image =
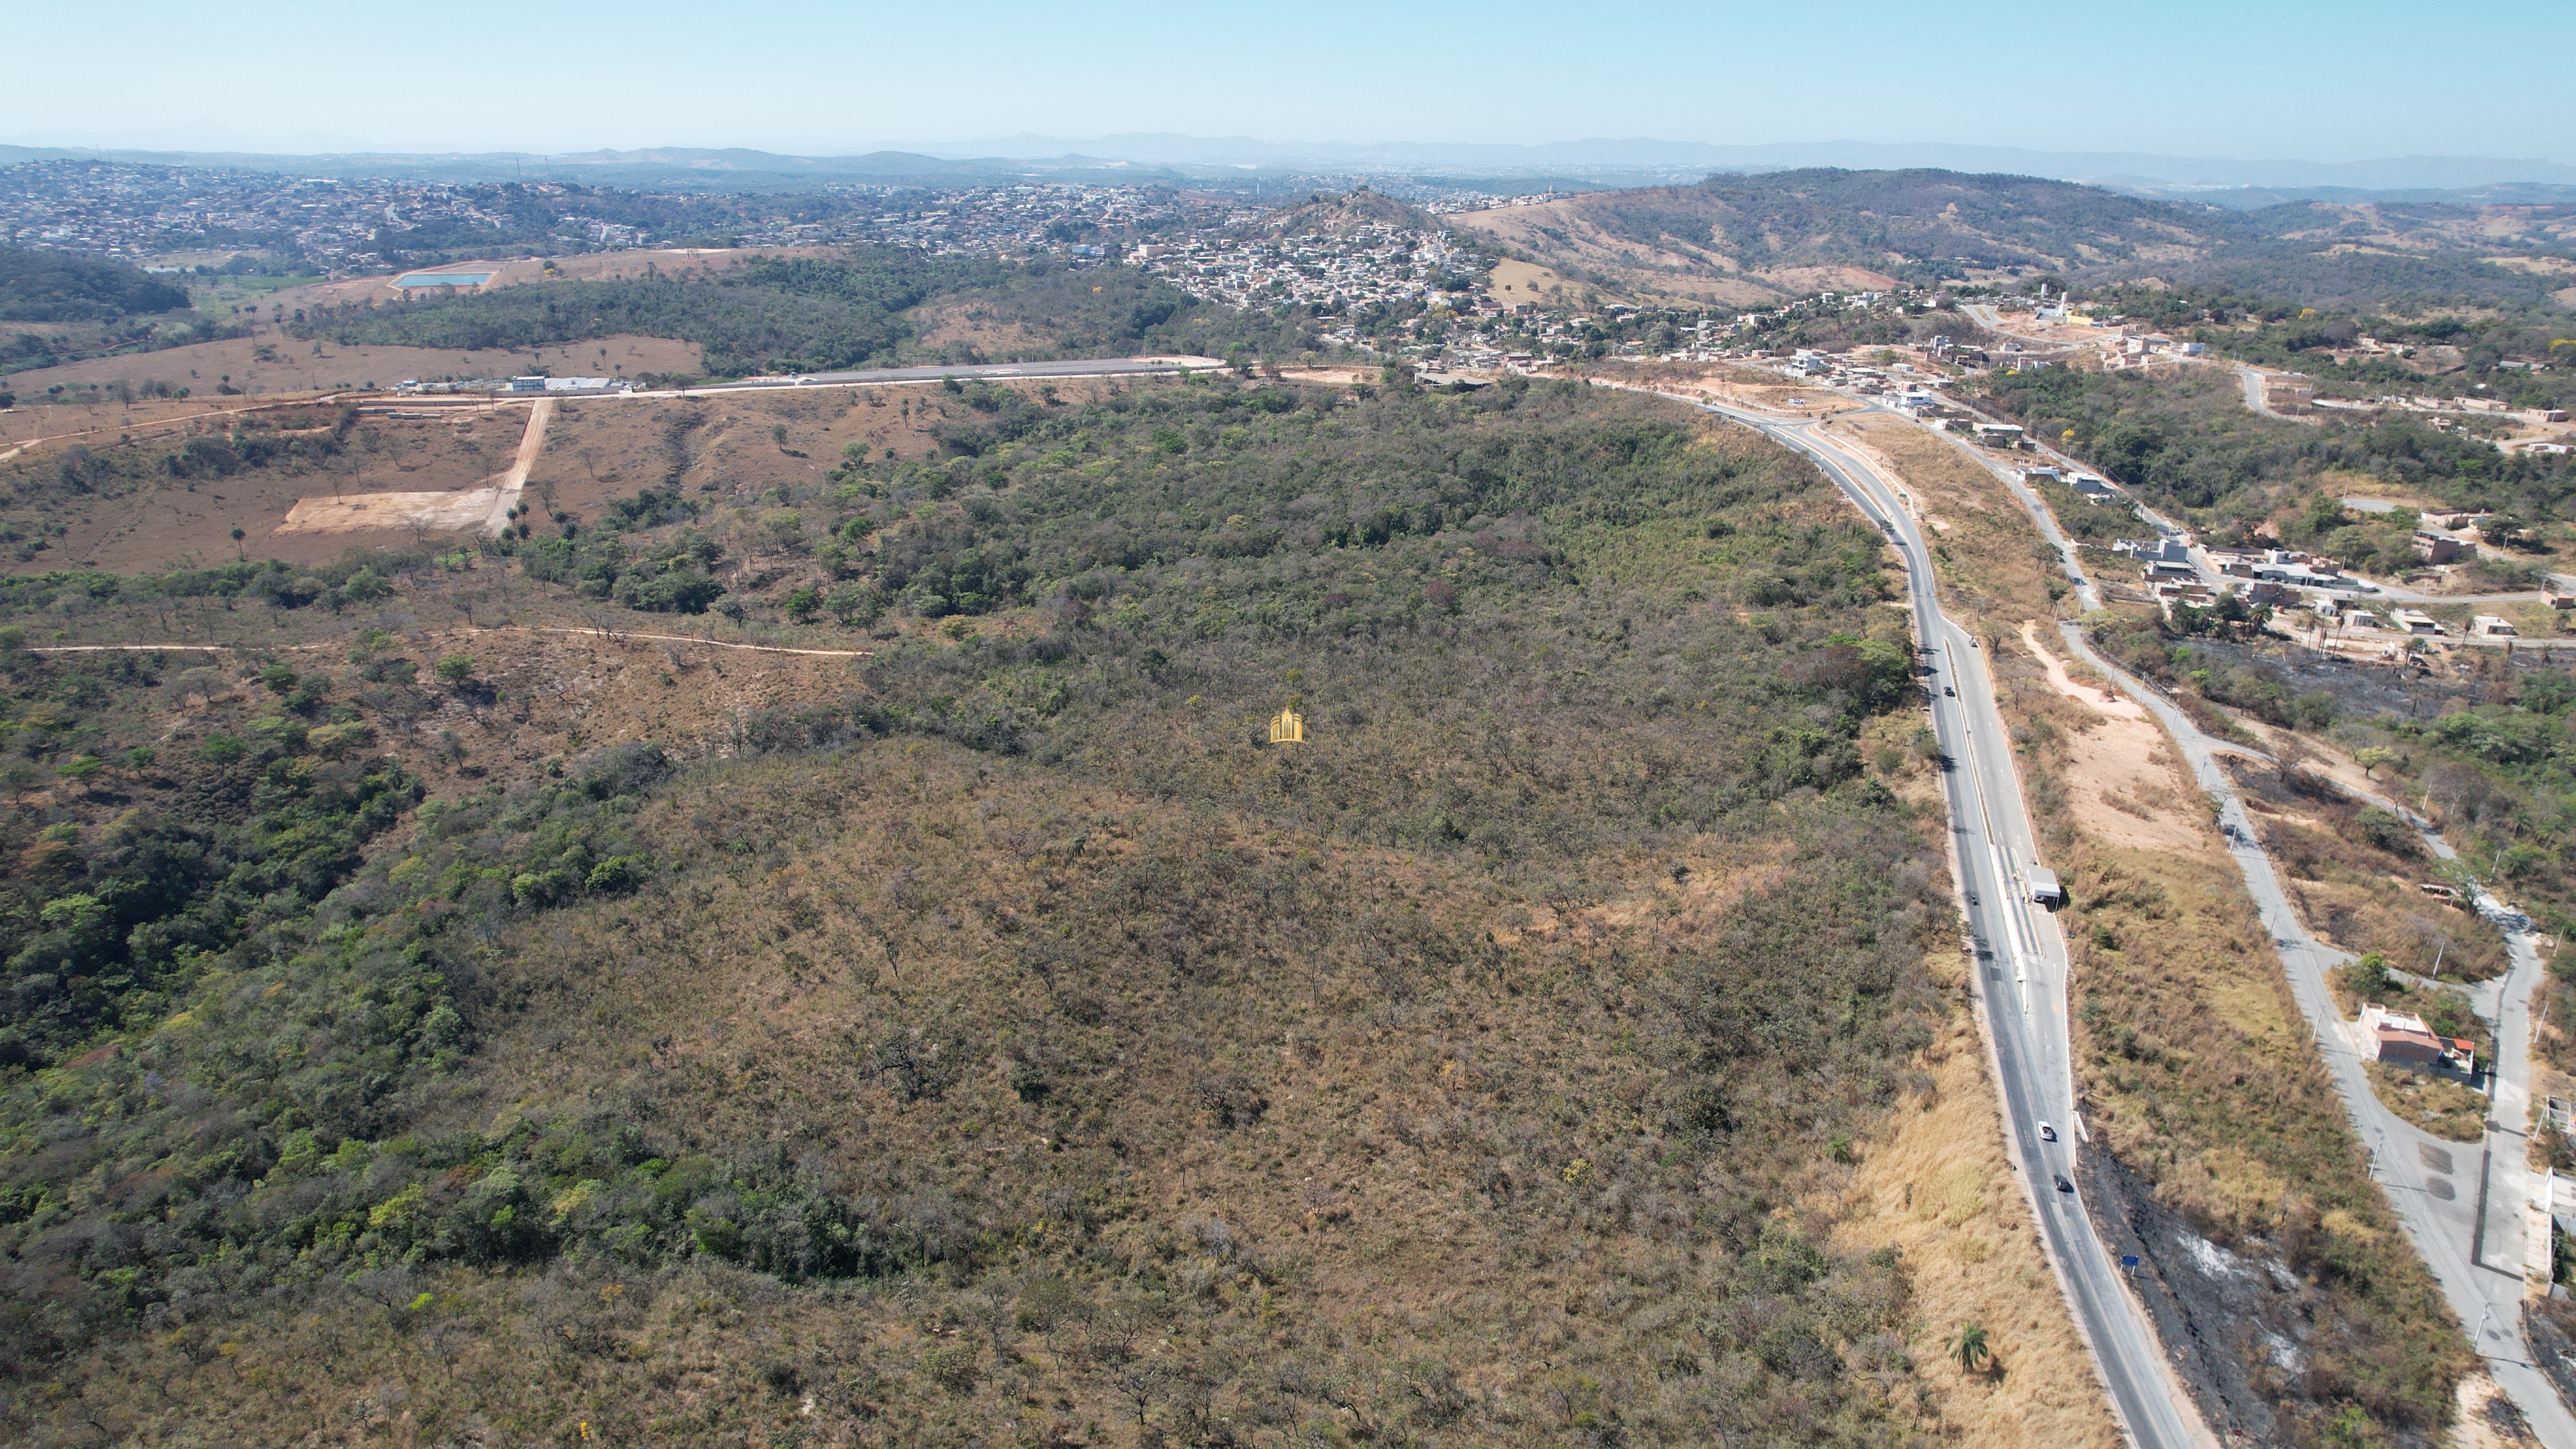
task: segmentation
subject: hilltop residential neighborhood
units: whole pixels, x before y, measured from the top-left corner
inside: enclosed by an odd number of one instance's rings
[[[361,268],[384,265],[385,235],[433,227],[494,233],[508,229],[512,218],[481,203],[471,188],[379,181],[302,180],[261,172],[49,160],[0,169],[0,239],[17,246],[79,252],[141,260],[182,252],[242,248],[283,249],[319,268]]]
[[[1116,238],[1173,227],[1214,227],[1259,216],[1226,196],[1188,197],[1164,187],[1029,183],[940,189],[839,183],[805,194],[775,198],[634,192],[540,180],[508,185],[454,185],[383,179],[313,179],[231,168],[52,160],[0,168],[0,243],[112,257],[160,267],[244,256],[275,269],[351,276],[514,248],[567,253],[679,244],[769,247],[878,243],[944,254],[1101,256]]]
[[[1239,308],[1301,308],[1316,316],[1357,315],[1369,309],[1411,304],[1427,309],[1454,310],[1488,260],[1456,246],[1448,231],[1428,234],[1372,223],[1339,236],[1313,232],[1289,237],[1243,240],[1202,233],[1181,241],[1140,243],[1129,254],[1130,261],[1193,295]]]

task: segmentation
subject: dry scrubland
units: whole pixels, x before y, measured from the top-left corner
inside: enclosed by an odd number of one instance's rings
[[[361,415],[326,405],[231,412],[191,401],[135,405],[158,426],[130,432],[134,446],[109,451],[120,408],[62,409],[64,430],[87,424],[104,435],[92,445],[47,444],[0,465],[0,482],[14,502],[9,518],[27,539],[47,542],[0,567],[25,576],[73,567],[146,572],[176,565],[205,567],[242,555],[318,566],[355,549],[421,550],[456,546],[456,537],[407,528],[312,536],[276,532],[297,499],[369,492],[449,491],[479,487],[509,467],[527,423],[526,405],[505,404],[431,417]],[[716,395],[701,399],[603,398],[559,401],[526,496],[538,516],[597,520],[612,499],[654,488],[735,500],[780,487],[812,489],[849,447],[880,459],[888,449],[914,459],[940,450],[931,430],[977,416],[964,402],[933,387],[889,387]],[[315,445],[262,467],[239,466],[259,446],[286,446],[300,437]],[[1054,389],[1069,404],[1102,395],[1097,382],[1070,380]],[[61,486],[67,461],[81,471],[78,489]],[[238,547],[228,535],[235,526],[248,535]]]
[[[2213,1428],[2297,1443],[2337,1443],[2335,1420],[2357,1405],[2391,1442],[2437,1443],[2450,1426],[2457,1386],[2475,1362],[2374,1184],[2253,910],[2169,741],[2144,739],[2131,713],[2098,698],[2104,682],[2050,654],[2055,626],[2041,618],[2031,634],[2044,648],[2014,645],[2041,606],[2067,591],[2026,513],[1984,470],[1909,421],[1875,418],[1830,426],[1863,441],[1912,485],[1944,583],[1945,606],[1982,633],[2042,841],[2074,899],[2059,916],[2074,964],[2070,993],[2088,1122],[2121,1171],[2090,1174],[2097,1204],[2117,1209],[2122,1192],[2143,1189],[2195,1231],[2245,1260],[2282,1265],[2268,1288],[2222,1307],[2193,1288],[2192,1255],[2173,1242],[2148,1242],[2150,1265],[2180,1287],[2158,1301],[2161,1332],[2201,1391]],[[2335,851],[2289,849],[2283,869],[2311,902],[2326,900],[2339,880],[2396,864],[2348,841]],[[2283,1371],[2268,1333],[2294,1345],[2296,1371]]]
[[[2420,891],[2419,883],[2437,879],[2433,859],[2412,831],[2389,811],[2362,803],[2306,770],[2237,758],[2226,765],[2304,923],[2326,943],[2353,954],[2378,953],[2391,969],[2460,981],[2485,981],[2504,973],[2510,963],[2499,932],[2470,911]]]
[[[104,388],[111,394],[120,382],[138,390],[155,383],[191,390],[191,400],[226,405],[216,390],[226,382],[252,396],[392,387],[404,379],[508,377],[541,369],[553,375],[639,378],[649,374],[696,375],[702,368],[701,349],[695,344],[660,338],[621,336],[511,350],[459,350],[304,341],[263,329],[257,337],[199,343],[129,356],[102,357],[14,374],[9,380],[23,407],[38,403],[52,385]],[[112,399],[100,408],[112,417],[118,409]]]
[[[1452,221],[1547,262],[1555,269],[1587,273],[1623,295],[1688,303],[1760,305],[1819,289],[1851,290],[1892,287],[1893,277],[1858,266],[1791,266],[1744,270],[1727,253],[1726,237],[1711,233],[1696,239],[1705,250],[1692,255],[1649,244],[1604,227],[1583,198],[1459,214]],[[1520,263],[1534,270],[1544,270],[1535,263]]]
[[[570,530],[442,554],[12,584],[7,912],[15,964],[0,1133],[11,1434],[34,1443],[197,1437],[894,1443],[2111,1442],[2010,1180],[1962,996],[1957,941],[1879,543],[1803,465],[1675,409],[1544,386],[1455,398],[1209,382],[1154,388],[712,400],[656,412],[576,403],[545,454],[555,508],[613,498]],[[395,452],[471,472],[509,440],[332,416],[298,439],[233,442],[225,500]],[[154,473],[107,456],[80,494],[57,472],[11,474],[20,508],[74,510]],[[234,655],[24,655],[14,640],[208,638]],[[1970,1320],[1992,1333],[2001,1372],[1963,1378],[1940,1343]],[[874,652],[855,660],[649,642],[643,631]],[[1273,750],[1261,721],[1298,698],[1310,743]]]

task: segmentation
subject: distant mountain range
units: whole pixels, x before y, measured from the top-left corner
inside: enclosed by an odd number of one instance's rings
[[[2570,208],[2374,207],[2307,199],[2260,210],[2230,210],[2194,201],[2124,195],[2102,187],[1995,171],[1807,169],[1714,175],[1694,184],[1606,189],[1447,217],[1452,226],[1491,237],[1502,251],[1611,295],[1751,306],[1819,290],[1852,290],[1980,276],[2054,274],[2084,282],[2159,281],[2215,285],[2313,305],[2380,305],[2400,297],[2510,306],[2571,306],[2570,260],[2558,231]]]
[[[1077,140],[1027,135],[959,143],[909,143],[907,149],[929,156],[1080,154],[1147,164],[1389,171],[1458,175],[1571,174],[1612,171],[1750,172],[1827,167],[1861,170],[1943,169],[2172,190],[2345,188],[2355,190],[2458,190],[2521,182],[2576,186],[2576,165],[2544,160],[2427,156],[2338,163],[2200,158],[2121,152],[2063,152],[1940,143],[1889,144],[1847,141],[1741,146],[1635,139],[1589,139],[1527,146],[1449,143],[1305,143],[1135,133]]]
[[[0,146],[0,166],[50,160],[100,160],[139,165],[207,166],[333,179],[377,178],[462,184],[549,180],[638,189],[753,191],[795,190],[834,183],[951,185],[1020,178],[1122,177],[1184,184],[1192,178],[1177,170],[1114,159],[1062,156],[1033,161],[994,157],[957,159],[894,151],[825,157],[790,156],[744,149],[659,148],[575,153],[346,153],[311,155]]]
[[[1375,174],[1512,186],[1630,186],[1818,167],[1870,170],[1937,169],[2080,182],[2139,196],[2200,200],[2243,210],[2297,200],[2535,204],[2576,204],[2576,165],[2541,159],[2416,156],[2339,163],[2182,157],[2130,152],[2062,152],[1939,143],[1890,144],[1847,141],[1740,146],[1644,139],[1591,139],[1542,144],[1290,142],[1132,133],[1079,139],[1024,134],[969,142],[925,142],[855,154],[799,157],[746,149],[665,148],[571,153],[356,153],[301,155],[0,146],[0,165],[47,159],[101,159],[142,164],[222,166],[318,177],[477,182],[547,179],[648,189],[772,191],[834,183],[959,184],[1007,179],[1130,180],[1181,184]]]

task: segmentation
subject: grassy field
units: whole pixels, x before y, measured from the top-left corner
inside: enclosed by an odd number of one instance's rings
[[[479,487],[509,465],[528,418],[526,406],[505,404],[432,417],[341,415],[336,409],[268,406],[249,399],[186,400],[45,408],[51,427],[95,429],[79,451],[53,445],[0,465],[12,507],[0,516],[1,539],[17,546],[0,568],[27,577],[75,567],[140,572],[179,563],[204,566],[243,555],[309,566],[331,563],[350,547],[407,551],[475,546],[475,539],[401,529],[319,536],[276,533],[297,499],[377,491],[448,491]],[[529,507],[555,531],[557,512],[579,526],[609,517],[611,500],[655,489],[685,493],[694,507],[746,507],[744,519],[763,556],[832,582],[811,549],[785,550],[758,521],[754,500],[779,489],[812,496],[852,449],[881,462],[888,449],[916,463],[945,451],[934,431],[985,419],[963,396],[931,386],[731,394],[699,400],[598,398],[562,400],[529,480]],[[1099,381],[1067,380],[1049,392],[1065,406],[1109,395]]]
[[[2485,1136],[2490,1105],[2484,1095],[2462,1084],[2375,1061],[2368,1066],[2374,1090],[2402,1119],[2433,1135],[2465,1143],[2481,1142]]]
[[[284,290],[309,286],[322,280],[318,275],[284,276],[251,276],[224,277],[202,282],[191,291],[194,311],[218,322],[230,320],[242,304],[263,300]]]

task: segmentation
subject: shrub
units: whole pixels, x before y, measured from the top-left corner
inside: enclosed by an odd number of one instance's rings
[[[218,766],[230,765],[244,757],[250,751],[248,743],[235,735],[219,732],[210,734],[201,741],[196,751],[196,757],[202,762]]]

